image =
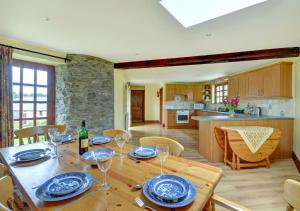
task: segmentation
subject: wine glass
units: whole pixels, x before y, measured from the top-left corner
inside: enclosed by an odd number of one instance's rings
[[[161,164],[161,175],[165,174],[163,172],[163,164],[166,160],[169,154],[169,146],[165,144],[159,144],[157,145],[156,146],[156,150],[158,154],[158,159],[160,160]]]
[[[104,178],[101,190],[106,190],[110,189],[111,185],[107,182],[107,172],[111,167],[112,163],[112,159],[113,155],[109,153],[95,153],[93,152],[92,154],[95,158],[97,165],[98,169],[103,173],[104,173]]]
[[[54,152],[50,153],[53,155],[53,159],[54,158],[58,156],[55,156],[55,150],[56,152],[55,147],[53,144],[53,141],[57,133],[57,128],[49,128],[48,131],[48,135],[50,139],[50,140],[48,139],[47,141],[49,146],[51,146],[51,148],[52,148]]]
[[[116,142],[120,149],[120,157],[123,158],[126,156],[123,154],[123,150],[125,146],[126,141],[127,141],[126,137],[122,134],[118,135],[114,138]]]
[[[56,132],[53,137],[52,136],[51,142],[54,148],[54,154],[53,158],[60,157],[62,157],[62,155],[58,154],[58,146],[59,144],[62,140],[59,132]]]
[[[57,132],[57,128],[49,128],[48,131],[48,135],[50,139],[49,141],[48,139],[48,144],[51,144],[53,140],[53,139]]]

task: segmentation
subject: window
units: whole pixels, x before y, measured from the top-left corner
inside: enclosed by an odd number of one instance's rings
[[[215,103],[218,104],[223,103],[223,100],[228,97],[228,84],[226,83],[222,83],[224,84],[219,84],[215,85]]]
[[[24,61],[18,60],[14,60],[12,69],[13,89],[13,113],[14,125],[13,123],[14,130],[20,129],[28,127],[44,125],[49,124],[53,124],[55,120],[54,90],[55,90],[54,80],[55,74],[53,66],[46,65]]]

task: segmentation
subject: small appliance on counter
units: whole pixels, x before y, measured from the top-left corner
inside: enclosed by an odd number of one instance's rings
[[[203,103],[195,103],[194,105],[194,109],[197,110],[201,110],[205,109],[205,104]]]

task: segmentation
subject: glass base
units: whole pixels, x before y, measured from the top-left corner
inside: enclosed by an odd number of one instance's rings
[[[102,184],[99,189],[100,190],[105,190],[106,191],[110,189],[111,187],[112,186],[108,183],[104,184]]]
[[[122,159],[126,157],[126,155],[124,154],[118,153],[117,155]]]

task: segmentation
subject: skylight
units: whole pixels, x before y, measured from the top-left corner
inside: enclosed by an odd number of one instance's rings
[[[161,0],[160,3],[166,9],[186,28],[197,24],[202,23],[215,18],[234,12],[242,9],[248,7],[267,1],[268,0]]]

